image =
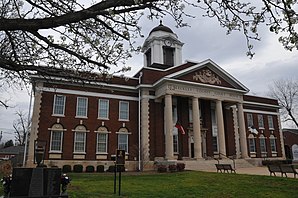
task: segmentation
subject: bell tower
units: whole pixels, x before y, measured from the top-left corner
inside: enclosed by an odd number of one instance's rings
[[[182,64],[182,49],[183,43],[179,41],[177,35],[168,27],[163,25],[161,21],[159,26],[152,29],[145,41],[142,48],[142,52],[144,53],[144,67],[152,67],[160,69],[166,69],[178,65]]]

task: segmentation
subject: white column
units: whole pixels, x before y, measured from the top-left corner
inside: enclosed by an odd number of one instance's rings
[[[220,100],[216,100],[216,109],[217,127],[218,134],[219,146],[219,151],[220,155],[222,155],[226,156],[226,149],[225,140],[224,123],[223,116],[222,105],[222,101]]]
[[[239,138],[240,140],[239,133],[239,129],[238,118],[236,106],[234,106],[232,107],[233,119],[234,131],[235,141],[235,145],[236,157],[237,159],[241,158],[241,152]]]
[[[280,137],[280,141],[282,156],[283,159],[286,159],[286,157],[284,143],[284,139],[282,130],[281,121],[280,117],[279,110],[277,110],[278,115],[277,116],[278,120],[278,124]]]
[[[165,108],[164,112],[165,116],[165,158],[169,160],[174,159],[173,150],[173,128],[172,109],[172,96],[170,95],[165,95]]]
[[[193,97],[192,100],[192,108],[193,114],[192,112],[193,118],[193,125],[194,143],[194,158],[197,159],[202,158],[202,150],[201,145],[202,140],[201,139],[200,122],[200,117],[199,112],[200,114],[199,107],[199,101],[197,97]]]
[[[242,103],[238,103],[237,106],[238,110],[238,114],[239,132],[240,142],[241,154],[242,158],[249,158],[248,154],[247,145],[247,140],[245,127],[245,123],[244,116],[243,107]]]
[[[149,91],[147,90],[140,92],[142,93],[141,98],[141,151],[143,163],[149,161],[149,121]]]

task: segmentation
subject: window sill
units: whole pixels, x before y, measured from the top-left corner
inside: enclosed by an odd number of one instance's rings
[[[88,118],[87,116],[75,116],[75,118],[85,119],[89,119]]]
[[[118,119],[118,121],[123,121],[127,122],[131,120],[122,119]]]
[[[109,118],[98,117],[97,119],[100,120],[109,120]]]
[[[108,153],[106,152],[97,152],[96,155],[108,155]]]
[[[52,114],[53,117],[65,117],[65,115],[57,114]]]
[[[86,155],[86,152],[73,152],[73,154],[78,155]]]
[[[49,154],[62,154],[62,151],[49,151]]]

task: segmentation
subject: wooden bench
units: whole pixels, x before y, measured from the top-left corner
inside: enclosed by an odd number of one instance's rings
[[[281,173],[282,173],[282,177],[283,177],[284,173],[287,178],[287,173],[293,173],[294,175],[294,177],[295,179],[297,174],[298,176],[298,173],[295,168],[294,165],[280,165]]]
[[[217,172],[222,172],[220,173],[224,172],[225,174],[225,172],[229,173],[229,170],[232,174],[232,172],[237,173],[234,171],[236,170],[232,168],[231,164],[215,164],[216,168],[217,168]]]
[[[280,165],[269,164],[268,166],[267,164],[268,169],[270,173],[270,176],[272,176],[272,173],[275,177],[277,175],[274,173],[281,173],[281,170]]]

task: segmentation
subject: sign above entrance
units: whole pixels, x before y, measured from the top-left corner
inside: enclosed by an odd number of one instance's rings
[[[172,84],[167,84],[167,86],[158,90],[157,94],[163,95],[165,94],[180,95],[195,96],[193,97],[206,98],[215,99],[226,100],[231,101],[242,102],[243,99],[242,94],[235,92],[223,90],[214,89],[210,88],[204,88],[196,86],[190,86],[184,85],[174,84],[170,83]]]

